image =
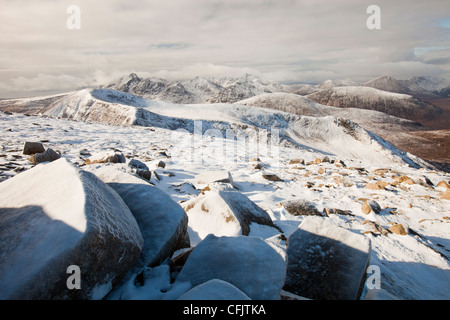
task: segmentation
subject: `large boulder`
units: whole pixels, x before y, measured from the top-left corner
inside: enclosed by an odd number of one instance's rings
[[[226,236],[249,235],[251,223],[270,226],[279,229],[274,224],[268,213],[258,206],[247,197],[235,189],[225,184],[216,184],[208,186],[201,194],[194,198],[181,204],[189,218],[189,226],[201,239],[205,238],[208,234],[213,234],[217,236]]]
[[[204,240],[197,245],[190,255],[176,279],[176,283],[190,282],[193,286],[197,286],[210,280],[215,279],[219,279],[230,283],[246,294],[249,298],[259,300],[276,300],[280,299],[280,292],[285,279],[286,263],[285,252],[271,245],[262,239],[257,237],[238,236],[236,237],[217,237],[211,234],[207,236]]]
[[[370,258],[370,240],[366,237],[359,235],[340,227],[336,226],[326,218],[318,217],[306,217],[297,230],[292,233],[288,240],[288,246],[287,250],[288,260],[286,279],[284,290],[291,292],[300,296],[312,299],[329,300],[354,300],[359,299],[363,289],[366,273]]]
[[[121,198],[110,188],[94,175],[76,168],[65,159],[60,159],[51,163],[39,165],[0,184],[0,299],[102,299],[118,280],[126,274],[139,255],[143,245],[143,239],[135,219]],[[72,271],[76,283],[77,274],[71,266],[79,267],[80,289],[68,289]]]
[[[109,186],[117,192],[129,208],[134,216],[138,224],[144,239],[144,246],[141,254],[132,269],[137,269],[144,266],[155,266],[171,255],[177,250],[185,244],[188,220],[187,215],[178,203],[172,200],[169,195],[136,176],[126,172],[126,166],[114,165],[105,165],[90,170]]]

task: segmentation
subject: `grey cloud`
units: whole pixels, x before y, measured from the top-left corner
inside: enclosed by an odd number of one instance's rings
[[[95,83],[99,70],[106,75],[132,72],[187,77],[201,74],[223,76],[249,71],[279,81],[320,81],[329,78],[343,78],[368,79],[386,73],[403,79],[413,72],[431,74],[450,74],[444,57],[429,53],[419,56],[413,50],[418,47],[449,46],[448,29],[438,26],[448,11],[447,2],[438,0],[423,2],[377,0],[381,10],[382,30],[368,30],[365,25],[367,17],[366,9],[373,1],[359,0],[333,1],[255,0],[243,1],[233,0],[221,1],[209,0],[135,1],[77,0],[81,10],[81,30],[68,30],[65,25],[67,3],[48,0],[32,1],[14,1],[0,0],[0,34],[0,83],[0,97],[7,95],[6,89],[19,80],[30,78],[26,88],[31,88],[40,74],[56,77],[63,74],[69,77],[58,86],[58,82],[41,76],[41,80],[55,86],[55,90],[65,90],[73,79],[73,86]]]

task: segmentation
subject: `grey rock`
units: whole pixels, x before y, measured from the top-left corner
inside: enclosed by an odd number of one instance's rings
[[[312,216],[310,215],[319,216],[326,216],[326,212],[320,212],[312,202],[306,200],[300,199],[296,199],[298,200],[292,200],[284,201],[281,203],[284,208],[291,214],[295,216]]]
[[[131,159],[129,163],[128,164],[130,167],[138,169],[149,170],[148,166],[144,163],[140,161],[135,159]]]
[[[25,142],[23,150],[23,154],[28,155],[32,155],[37,153],[41,153],[45,151],[45,149],[42,143],[38,142],[27,142],[29,141]]]
[[[322,300],[358,300],[363,289],[366,273],[370,258],[370,240],[366,237],[336,226],[326,218],[318,217],[306,217],[298,228],[288,239],[288,246],[287,250],[288,262],[286,277],[286,282],[283,289],[306,298]]]
[[[37,153],[32,155],[29,159],[29,161],[35,164],[38,163],[47,162],[51,162],[61,158],[61,157],[60,153],[57,152],[50,148],[47,149],[47,150],[41,153]]]
[[[175,283],[191,282],[192,285],[196,286],[213,279],[219,279],[230,283],[246,294],[249,298],[259,300],[279,300],[281,288],[284,282],[286,267],[285,256],[284,252],[270,245],[261,238],[241,236],[233,237],[217,237],[213,235],[209,235],[197,245],[190,255],[181,271],[177,277]]]
[[[139,178],[112,166],[106,166],[93,170],[94,175],[95,174],[117,192],[124,201],[136,219],[144,239],[144,245],[141,255],[133,266],[133,270],[137,270],[141,267],[146,266],[152,267],[160,263],[165,259],[170,256],[184,244],[185,246],[188,219],[186,214],[179,204],[172,200],[169,195]]]

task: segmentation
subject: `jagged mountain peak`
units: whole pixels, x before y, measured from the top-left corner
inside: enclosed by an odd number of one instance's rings
[[[213,103],[217,102],[224,103],[233,103],[240,100],[263,93],[278,91],[282,91],[282,85],[264,80],[251,74],[247,73],[237,78],[208,79],[199,77],[177,81],[169,81],[164,79],[151,77],[149,78],[141,78],[133,73],[118,79],[103,87],[134,94],[149,99],[166,101],[176,103]]]

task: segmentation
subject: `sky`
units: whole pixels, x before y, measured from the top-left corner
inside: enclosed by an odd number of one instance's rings
[[[108,0],[0,0],[0,98],[7,98],[49,94],[105,84],[114,79],[133,72],[142,77],[156,76],[172,80],[197,77],[236,77],[249,73],[267,80],[282,82],[318,83],[327,80],[348,79],[361,82],[383,75],[389,75],[399,79],[407,79],[417,75],[450,76],[450,2],[446,0],[412,1],[358,0],[327,1],[323,0],[225,0],[142,0],[138,1]],[[368,29],[366,21],[374,16],[366,10],[371,4],[380,7],[380,29]],[[78,6],[80,14],[77,21],[73,11],[66,11],[72,5]],[[78,22],[80,29],[71,28]]]

